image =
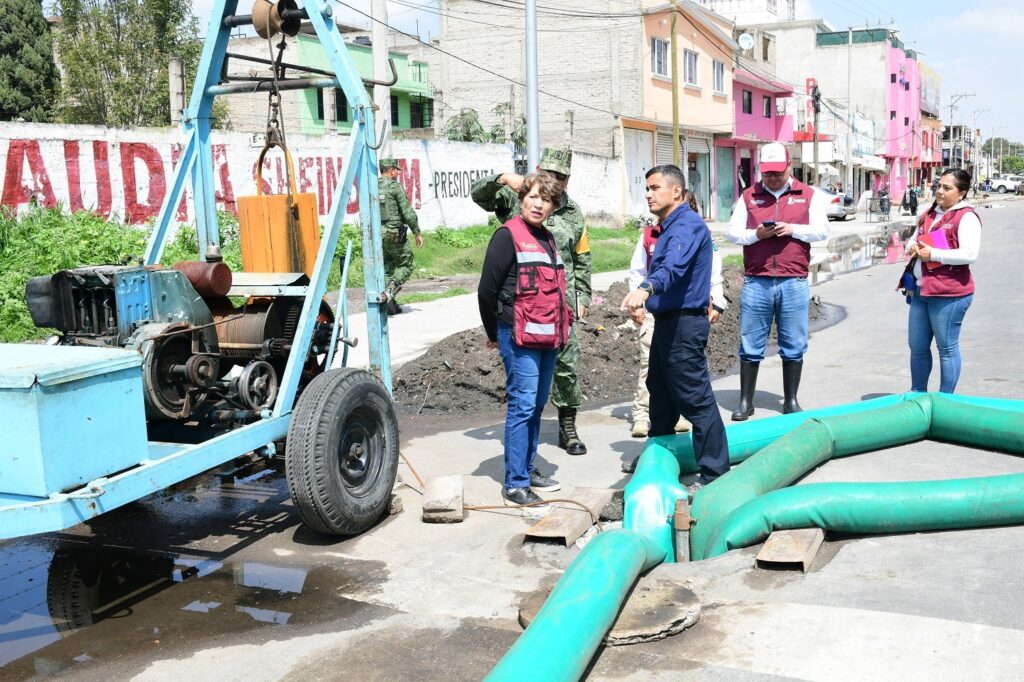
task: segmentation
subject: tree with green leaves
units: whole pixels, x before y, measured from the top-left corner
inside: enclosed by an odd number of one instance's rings
[[[0,0],[0,62],[0,121],[21,119],[34,122],[46,122],[52,120],[53,108],[59,86],[59,75],[54,62],[50,31],[43,12],[41,0]]]
[[[463,109],[449,120],[446,127],[445,136],[448,140],[470,142],[491,142],[491,135],[483,127],[480,121],[478,112],[472,108]]]
[[[1009,174],[1021,174],[1024,170],[1024,158],[1017,156],[1007,156],[1002,159],[1002,168],[1004,173]]]
[[[60,107],[64,122],[93,124],[120,127],[169,125],[170,116],[168,63],[171,57],[178,56],[184,60],[186,74],[194,74],[202,46],[196,35],[196,21],[191,12],[191,3],[186,0],[57,0],[56,5],[60,18],[55,34],[57,50],[64,74]]]

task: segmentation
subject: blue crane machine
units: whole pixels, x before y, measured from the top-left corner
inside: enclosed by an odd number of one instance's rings
[[[269,457],[283,449],[289,490],[302,522],[320,532],[341,535],[359,534],[385,514],[398,466],[398,427],[390,394],[391,378],[382,261],[376,151],[379,143],[367,90],[339,34],[330,3],[320,0],[257,1],[250,16],[237,13],[238,0],[216,0],[189,105],[183,113],[184,142],[178,164],[142,261],[134,265],[87,265],[31,280],[25,296],[35,324],[60,332],[46,345],[0,345],[0,539],[58,530],[84,521],[250,453]],[[294,271],[232,273],[221,260],[211,144],[211,114],[215,97],[262,91],[279,100],[280,92],[302,88],[343,89],[354,114],[340,177],[322,236],[314,224],[312,240],[299,238],[298,204],[287,194],[284,244]],[[358,190],[367,308],[367,330],[371,371],[344,367],[349,344],[343,273],[337,317],[323,301],[352,188]],[[254,60],[271,66],[274,77],[232,82],[226,60],[247,58],[227,52],[232,28],[251,24],[269,41],[277,31],[294,36],[304,21],[316,32],[331,70],[306,69],[277,60]],[[158,264],[189,181],[194,202],[199,249],[196,260],[165,268]],[[254,229],[246,245],[250,253],[273,247]],[[285,146],[283,133],[268,123],[268,146]],[[342,368],[330,369],[339,346]],[[351,243],[342,266],[347,273]]]

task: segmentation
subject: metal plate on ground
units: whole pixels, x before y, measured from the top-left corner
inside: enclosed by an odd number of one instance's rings
[[[676,580],[650,574],[639,580],[619,614],[612,628],[603,641],[605,645],[615,646],[660,640],[693,626],[699,619],[700,603],[695,594]],[[530,624],[549,596],[551,589],[542,589],[529,594],[520,605],[519,622],[524,629]]]
[[[567,547],[574,542],[594,524],[594,519],[599,518],[602,509],[610,502],[615,491],[608,489],[578,487],[565,494],[555,493],[557,496],[575,500],[587,507],[589,513],[579,506],[565,503],[555,503],[551,512],[527,531],[524,540],[561,540]]]
[[[824,539],[824,531],[819,528],[804,528],[806,529],[782,530],[772,532],[757,555],[756,561],[758,568],[783,569],[791,569],[798,568],[806,573]]]

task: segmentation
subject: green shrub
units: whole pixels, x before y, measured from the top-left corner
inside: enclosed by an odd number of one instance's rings
[[[26,282],[31,278],[86,264],[122,264],[143,256],[147,237],[146,230],[109,221],[85,211],[67,215],[58,208],[49,209],[33,205],[19,217],[7,210],[0,208],[0,342],[14,342],[45,337],[53,332],[33,326],[24,298]]]

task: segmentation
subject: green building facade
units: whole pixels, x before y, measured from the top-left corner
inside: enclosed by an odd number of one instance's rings
[[[433,122],[433,100],[427,63],[412,60],[407,54],[390,52],[389,56],[394,62],[398,78],[396,83],[390,87],[392,127],[396,130],[432,128]],[[305,134],[323,134],[326,128],[325,119],[329,118],[330,107],[324,98],[335,97],[335,109],[338,113],[337,129],[341,131],[351,130],[352,111],[341,89],[333,90],[303,90],[300,118],[301,132]],[[320,42],[315,38],[299,35],[298,42],[299,63],[307,67],[330,70],[330,66]],[[373,78],[372,48],[358,43],[346,43],[349,53],[363,78]]]

